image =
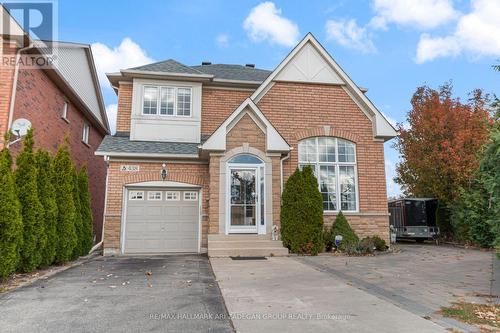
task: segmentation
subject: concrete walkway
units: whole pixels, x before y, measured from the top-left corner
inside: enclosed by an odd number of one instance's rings
[[[212,267],[220,286],[227,308],[237,332],[282,332],[286,333],[301,332],[397,332],[401,333],[408,332],[430,333],[435,332],[447,332],[444,328],[398,307],[389,302],[355,288],[339,278],[317,270],[289,257],[274,257],[267,260],[235,261],[229,258],[211,258]]]

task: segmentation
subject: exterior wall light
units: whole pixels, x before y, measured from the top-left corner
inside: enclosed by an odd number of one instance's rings
[[[164,162],[162,165],[162,169],[160,173],[162,180],[165,181],[167,177],[168,173],[166,168],[166,164]]]

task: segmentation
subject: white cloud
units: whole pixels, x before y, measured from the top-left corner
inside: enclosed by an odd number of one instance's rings
[[[282,11],[276,7],[273,2],[263,2],[252,9],[242,25],[251,39],[256,42],[267,41],[272,44],[277,44],[289,47],[293,46],[297,43],[299,36],[299,30],[297,24],[281,15]]]
[[[227,47],[229,44],[229,36],[226,34],[219,34],[216,38],[216,42],[218,46],[225,47]]]
[[[104,44],[100,43],[93,43],[91,46],[99,79],[102,87],[109,87],[108,81],[104,73],[116,72],[122,69],[138,66],[154,62],[139,45],[129,38],[124,38],[120,44],[117,47],[111,48]]]
[[[500,1],[478,0],[471,0],[472,9],[470,13],[460,17],[455,30],[453,34],[443,37],[432,37],[427,34],[422,34],[417,48],[416,63],[422,63],[440,57],[454,56],[465,53],[475,56],[500,56]]]
[[[427,34],[422,34],[419,42],[417,48],[416,63],[422,63],[434,59],[438,57],[449,56],[457,56],[460,52],[460,47],[457,39],[453,36],[446,37],[442,38],[434,38]]]
[[[386,29],[389,23],[394,23],[399,25],[414,26],[427,29],[436,27],[451,21],[457,17],[458,13],[453,7],[452,0],[373,0],[372,5],[376,15],[370,22],[370,27],[381,29]]]
[[[327,38],[329,40],[333,40],[343,46],[361,51],[365,53],[369,53],[377,51],[366,28],[358,26],[355,19],[350,19],[348,20],[328,20],[325,26]]]
[[[117,104],[111,104],[106,106],[106,112],[108,120],[110,127],[111,134],[115,134],[116,130],[117,114]]]

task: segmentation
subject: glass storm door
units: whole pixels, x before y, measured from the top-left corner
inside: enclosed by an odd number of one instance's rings
[[[230,185],[229,220],[229,232],[234,233],[257,233],[258,229],[258,223],[260,216],[260,202],[258,192],[260,180],[258,173],[258,168],[230,168]]]

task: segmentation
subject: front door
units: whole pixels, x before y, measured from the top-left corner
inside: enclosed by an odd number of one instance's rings
[[[259,172],[258,168],[243,168],[239,167],[235,168],[230,167],[229,170],[229,184],[230,188],[229,209],[229,233],[258,233],[258,221],[260,221],[260,195],[259,197],[260,181]]]

